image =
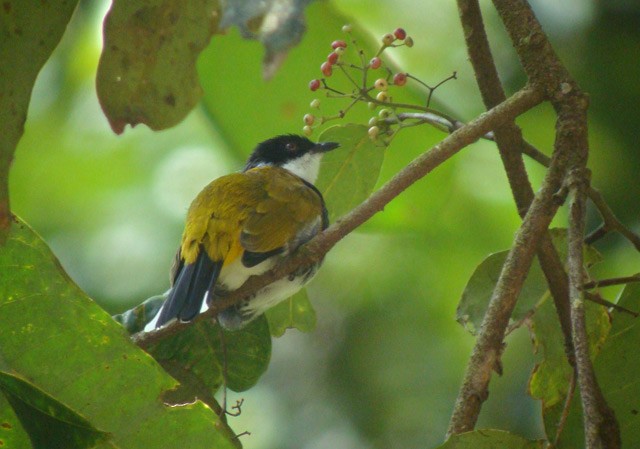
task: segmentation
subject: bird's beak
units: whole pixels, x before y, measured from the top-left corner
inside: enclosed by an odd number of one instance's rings
[[[339,143],[333,142],[319,142],[313,147],[312,152],[315,153],[325,153],[337,148],[340,146]]]

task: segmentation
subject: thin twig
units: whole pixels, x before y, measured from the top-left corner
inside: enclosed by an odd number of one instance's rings
[[[586,299],[597,304],[616,310],[623,313],[627,313],[635,317],[640,316],[640,314],[634,311],[627,308],[611,302],[601,297],[599,294],[586,291],[584,293]]]
[[[604,231],[615,231],[619,233],[629,240],[639,252],[640,250],[640,236],[639,236],[630,230],[619,221],[598,190],[593,189],[588,193],[591,200],[597,208],[603,219],[603,227]],[[593,243],[596,239],[595,235],[591,235],[585,239],[586,243]]]
[[[218,312],[232,305],[276,280],[288,275],[301,266],[312,264],[322,259],[327,252],[340,240],[385,207],[392,200],[412,184],[426,175],[465,147],[502,123],[530,109],[542,101],[542,96],[539,91],[527,86],[496,107],[488,111],[447,137],[438,144],[418,157],[397,174],[381,188],[326,230],[298,250],[296,254],[265,274],[252,277],[237,290],[231,293],[204,313],[196,317],[193,322],[215,317]],[[139,333],[132,336],[133,341],[141,347],[146,348],[172,335],[179,333],[191,323],[175,322],[167,326],[149,333]]]
[[[640,274],[636,274],[631,276],[621,277],[612,278],[595,281],[586,282],[583,287],[586,289],[591,289],[603,287],[614,286],[631,283],[640,282]]]

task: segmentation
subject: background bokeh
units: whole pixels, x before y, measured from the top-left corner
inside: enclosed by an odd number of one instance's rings
[[[312,2],[306,13],[309,30],[271,82],[261,79],[262,49],[258,43],[241,40],[236,30],[215,37],[198,62],[206,98],[177,128],[157,133],[140,126],[116,137],[111,131],[95,96],[95,75],[101,44],[101,22],[110,2],[82,1],[59,47],[40,74],[11,175],[12,209],[45,238],[74,280],[109,312],[118,313],[168,288],[168,270],[181,233],[184,214],[192,198],[211,179],[239,168],[255,143],[278,133],[299,132],[310,101],[316,96],[307,89],[308,80],[319,76],[319,67],[343,23],[350,22],[373,43],[382,34],[402,25],[414,39],[415,47],[392,52],[397,65],[432,85],[457,70],[459,79],[437,90],[435,106],[465,121],[483,111],[466,54],[454,2],[414,0],[386,2],[339,0]],[[230,421],[236,432],[250,431],[242,440],[247,449],[431,447],[442,440],[473,339],[455,321],[455,307],[468,277],[486,255],[509,247],[519,222],[495,146],[482,142],[473,145],[415,185],[364,226],[335,247],[308,291],[318,313],[318,330],[308,335],[291,330],[274,342],[273,361],[267,373],[255,388],[239,396],[245,398],[242,415]],[[640,231],[639,132],[640,70],[640,5],[632,0],[610,2],[537,0],[532,3],[555,48],[583,88],[591,94],[590,133],[592,179],[621,219]],[[508,429],[532,438],[542,436],[539,405],[526,396],[527,381],[534,359],[526,329],[509,336],[504,377],[492,380],[490,398],[481,415],[480,426]],[[444,136],[439,130],[415,128],[403,131],[389,147],[379,184]],[[485,0],[483,9],[499,71],[510,93],[526,81],[499,19]],[[627,275],[639,271],[640,257],[623,239],[613,235],[598,244],[606,260],[594,269],[595,276]],[[519,118],[527,139],[548,154],[553,142],[554,116],[551,108],[543,105]],[[538,185],[545,171],[528,161],[532,181]],[[366,123],[367,110],[347,119]],[[563,226],[566,213],[562,210],[553,225]],[[341,105],[322,100],[329,113]],[[597,214],[590,212],[590,227],[597,225]],[[603,293],[615,300],[616,288]]]

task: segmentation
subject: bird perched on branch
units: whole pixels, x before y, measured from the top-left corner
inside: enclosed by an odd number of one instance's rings
[[[317,178],[322,154],[338,147],[334,142],[314,143],[303,137],[295,135],[282,135],[260,143],[250,156],[243,171],[218,178],[205,187],[192,202],[188,211],[181,243],[172,272],[172,285],[167,298],[156,317],[144,329],[148,331],[160,327],[174,320],[190,321],[218,299],[238,288],[252,275],[259,275],[269,270],[281,259],[289,255],[328,226],[328,216],[322,195],[313,184]],[[298,271],[263,288],[253,295],[219,313],[218,322],[228,330],[239,329],[271,307],[295,293],[313,277],[320,265],[301,267]]]

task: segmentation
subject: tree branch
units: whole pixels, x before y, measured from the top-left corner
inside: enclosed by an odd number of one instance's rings
[[[531,205],[517,234],[496,286],[469,362],[465,376],[450,423],[448,433],[453,434],[472,430],[477,420],[481,405],[488,395],[488,385],[492,370],[500,356],[506,328],[518,295],[530,266],[533,254],[558,207],[554,197],[561,189],[565,175],[570,163],[576,155],[587,151],[586,112],[586,98],[557,57],[528,4],[523,0],[494,0],[494,4],[509,34],[530,82],[540,87],[554,107],[558,116],[553,156],[541,190]],[[465,27],[465,33],[471,32]]]
[[[528,85],[502,103],[451,134],[438,144],[418,157],[366,200],[319,235],[298,250],[296,254],[263,275],[253,276],[242,286],[215,304],[206,312],[196,317],[193,322],[214,317],[219,311],[232,305],[269,284],[293,272],[299,267],[320,261],[329,250],[340,240],[385,207],[392,200],[412,184],[426,175],[466,146],[477,140],[494,128],[539,104],[543,98],[540,92]],[[141,347],[146,348],[170,336],[178,333],[191,324],[175,322],[170,325],[148,333],[139,333],[132,336],[133,341]]]
[[[485,106],[490,108],[503,101],[505,96],[492,55],[483,23],[480,7],[477,0],[458,0],[458,7],[468,52]],[[494,136],[509,182],[519,214],[523,218],[534,197],[534,192],[528,177],[522,155],[525,144],[521,130],[513,121],[509,121],[494,130]],[[568,279],[561,260],[554,247],[549,233],[544,233],[537,254],[555,304],[565,341],[565,351],[570,364],[573,365],[573,355],[569,303]]]
[[[553,167],[556,156],[565,161],[572,174],[585,175],[588,155],[587,108],[588,100],[556,55],[526,0],[492,0],[510,36],[529,81],[541,87],[547,95],[557,114],[556,137],[550,171]],[[619,429],[612,411],[607,405],[597,385],[589,358],[588,343],[584,321],[584,307],[582,291],[583,280],[582,249],[584,234],[584,213],[587,184],[585,177],[577,183],[568,184],[574,193],[571,208],[571,219],[569,237],[570,245],[568,262],[569,268],[570,293],[572,298],[571,312],[573,343],[575,349],[578,378],[583,405],[591,407],[590,411],[585,410],[585,437],[588,449],[603,448],[618,448],[620,443]]]
[[[483,402],[488,396],[488,385],[491,377],[491,373],[499,359],[503,348],[503,339],[518,296],[530,267],[540,240],[546,231],[559,206],[555,196],[562,186],[567,164],[567,160],[561,152],[556,151],[539,192],[533,201],[516,235],[515,240],[507,256],[483,320],[451,418],[448,431],[450,435],[472,430],[476,422]]]
[[[570,284],[571,304],[571,317],[575,351],[577,379],[581,395],[585,433],[586,449],[616,449],[621,447],[620,434],[614,412],[607,404],[598,384],[590,357],[588,334],[586,327],[585,305],[583,289],[584,281],[583,256],[583,244],[585,223],[586,195],[589,175],[586,169],[586,157],[582,163],[572,169],[569,181],[569,187],[572,198],[570,205],[570,221],[568,233],[568,267]]]

